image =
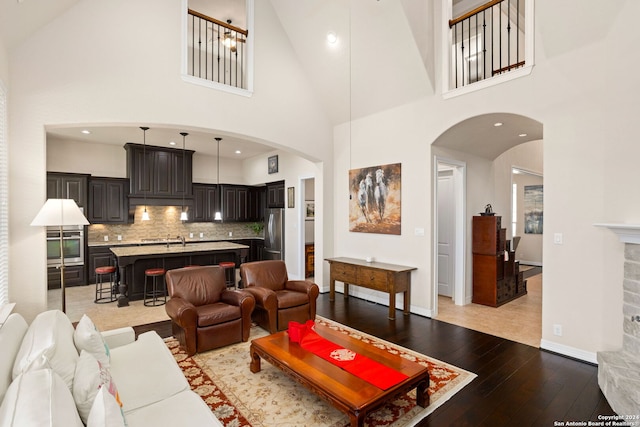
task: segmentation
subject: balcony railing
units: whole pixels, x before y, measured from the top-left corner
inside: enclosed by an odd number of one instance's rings
[[[449,80],[451,88],[457,88],[490,78],[524,66],[525,62],[525,0],[493,0],[459,17],[448,21],[451,32],[451,72]]]
[[[246,65],[246,47],[248,31],[234,26],[229,22],[224,22],[189,9],[188,14],[187,44],[188,48],[187,63],[188,74],[195,77],[247,90]]]

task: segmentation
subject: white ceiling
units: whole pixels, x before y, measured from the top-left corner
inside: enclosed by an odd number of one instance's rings
[[[497,158],[500,154],[516,145],[530,141],[543,139],[543,127],[541,123],[526,117],[514,114],[502,113],[494,113],[473,117],[457,124],[446,131],[435,141],[433,145],[447,148],[468,153],[491,160]],[[501,123],[500,127],[495,125]]]
[[[416,36],[420,34],[419,28],[428,28],[430,16],[418,17],[412,15],[417,0],[389,1],[355,0],[270,0],[272,5],[310,83],[332,122],[337,124],[409,103],[433,94],[433,84],[422,60],[424,53],[416,42]],[[506,149],[529,140],[542,139],[542,125],[536,121],[512,114],[490,114],[467,120],[451,128],[438,139],[435,144],[493,159]],[[9,49],[19,45],[21,41],[75,4],[79,0],[0,0],[0,35]],[[248,158],[274,149],[233,135],[219,135],[209,131],[154,127],[150,124],[151,129],[147,132],[147,144],[163,146],[173,139],[181,147],[181,131],[189,132],[186,148],[215,156],[216,145],[213,137],[222,136],[221,157],[239,157],[233,152],[237,149],[243,151],[239,158]],[[80,128],[48,129],[48,137],[120,145],[129,142],[142,142],[142,132],[137,125],[92,127],[90,136],[79,134]],[[190,7],[222,20],[232,19],[234,25],[244,28],[244,0],[189,0]],[[332,46],[327,45],[326,36],[331,31],[337,34],[339,42]],[[505,124],[500,128],[495,128],[492,124],[499,121]],[[527,137],[518,137],[522,133],[527,133]],[[476,140],[478,144],[467,144]]]

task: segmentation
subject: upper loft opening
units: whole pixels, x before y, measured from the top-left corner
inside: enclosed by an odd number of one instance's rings
[[[184,9],[183,42],[184,49],[182,71],[184,81],[250,97],[253,89],[253,0],[183,0]]]
[[[443,50],[445,57],[443,63],[446,68],[443,72],[444,82],[443,92],[445,98],[476,90],[529,74],[533,65],[533,0],[443,0],[444,21],[443,30]]]

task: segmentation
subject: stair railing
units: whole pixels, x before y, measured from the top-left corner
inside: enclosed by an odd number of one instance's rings
[[[452,88],[457,88],[477,82],[524,66],[525,48],[525,0],[492,0],[448,22],[451,32],[451,65],[450,80]]]
[[[188,9],[188,31],[187,37],[188,53],[187,62],[188,74],[192,76],[239,88],[246,89],[246,47],[248,31],[234,26],[229,22],[224,22],[190,9]]]

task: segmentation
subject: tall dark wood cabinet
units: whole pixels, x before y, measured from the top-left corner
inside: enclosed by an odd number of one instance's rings
[[[47,198],[66,199],[73,199],[80,208],[84,209],[85,216],[87,214],[88,202],[88,186],[89,174],[64,173],[58,172],[47,172],[46,186]],[[86,270],[84,265],[77,266],[65,266],[64,274],[65,278],[65,286],[76,286],[86,284]],[[59,268],[51,267],[47,267],[47,279],[48,289],[57,289],[61,288],[60,272]],[[85,254],[87,248],[85,239]]]
[[[515,252],[510,250],[506,236],[506,229],[501,227],[501,216],[473,216],[473,225],[472,249],[473,255],[473,303],[497,307],[526,294],[526,282],[519,270],[519,264],[515,259]]]

